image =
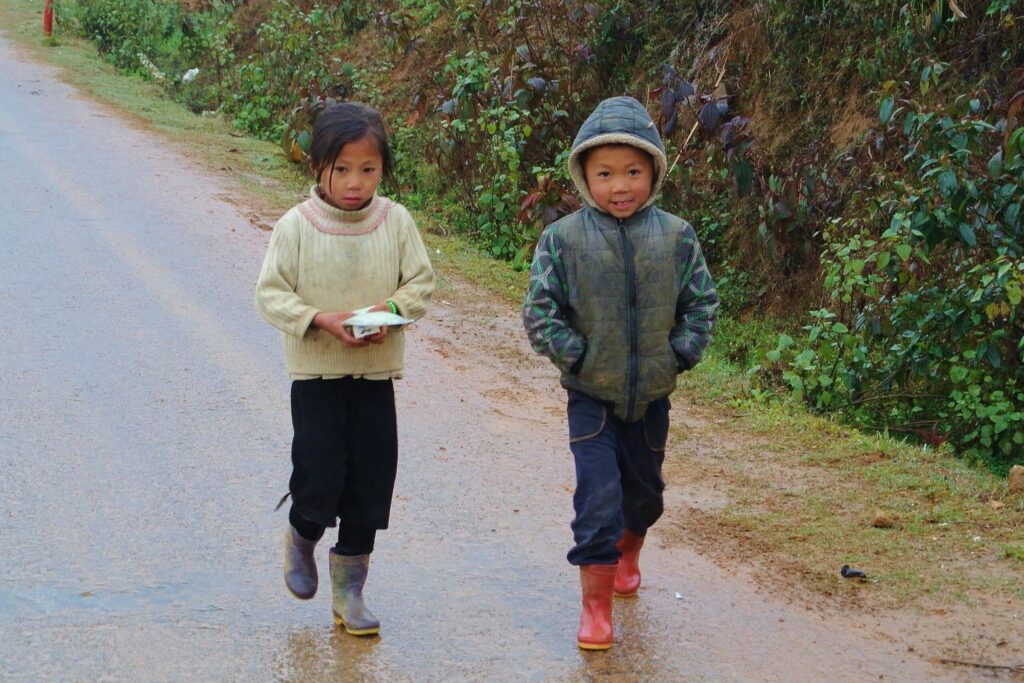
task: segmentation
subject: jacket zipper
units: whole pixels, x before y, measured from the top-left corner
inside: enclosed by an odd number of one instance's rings
[[[638,355],[639,333],[637,302],[637,291],[633,245],[626,234],[624,219],[618,219],[619,235],[624,257],[628,298],[628,326],[629,348],[627,408],[626,414],[627,420],[632,421],[636,406],[639,369]]]

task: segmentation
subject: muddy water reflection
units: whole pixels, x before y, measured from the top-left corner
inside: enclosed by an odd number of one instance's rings
[[[286,639],[286,647],[276,658],[274,669],[275,679],[282,681],[346,680],[371,681],[400,681],[409,680],[395,672],[381,667],[381,661],[374,657],[374,649],[382,644],[382,638],[353,638],[339,629],[324,627],[318,628],[306,627],[288,632]]]

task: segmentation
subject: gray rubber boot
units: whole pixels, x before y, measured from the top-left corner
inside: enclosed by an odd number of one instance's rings
[[[360,636],[379,634],[380,624],[376,617],[370,612],[363,601],[362,590],[367,577],[370,554],[355,556],[344,556],[336,554],[332,548],[329,555],[333,594],[333,609],[335,625],[342,625],[349,634]]]
[[[284,576],[286,585],[290,592],[297,598],[305,600],[311,599],[315,595],[318,585],[318,575],[313,551],[318,541],[311,541],[303,538],[290,523],[285,535],[285,549]]]

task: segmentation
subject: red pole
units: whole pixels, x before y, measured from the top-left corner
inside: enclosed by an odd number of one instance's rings
[[[52,36],[53,13],[52,4],[52,0],[45,0],[45,3],[43,15],[43,28],[44,36],[48,37]]]

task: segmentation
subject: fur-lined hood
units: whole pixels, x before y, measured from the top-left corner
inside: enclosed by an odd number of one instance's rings
[[[574,141],[568,164],[570,174],[585,202],[590,206],[599,210],[589,190],[580,159],[581,153],[596,146],[608,144],[629,144],[650,154],[654,162],[655,178],[650,196],[645,204],[637,210],[642,210],[652,205],[659,194],[667,174],[667,159],[662,141],[656,126],[643,105],[634,98],[624,96],[606,99],[600,103],[582,125]]]

